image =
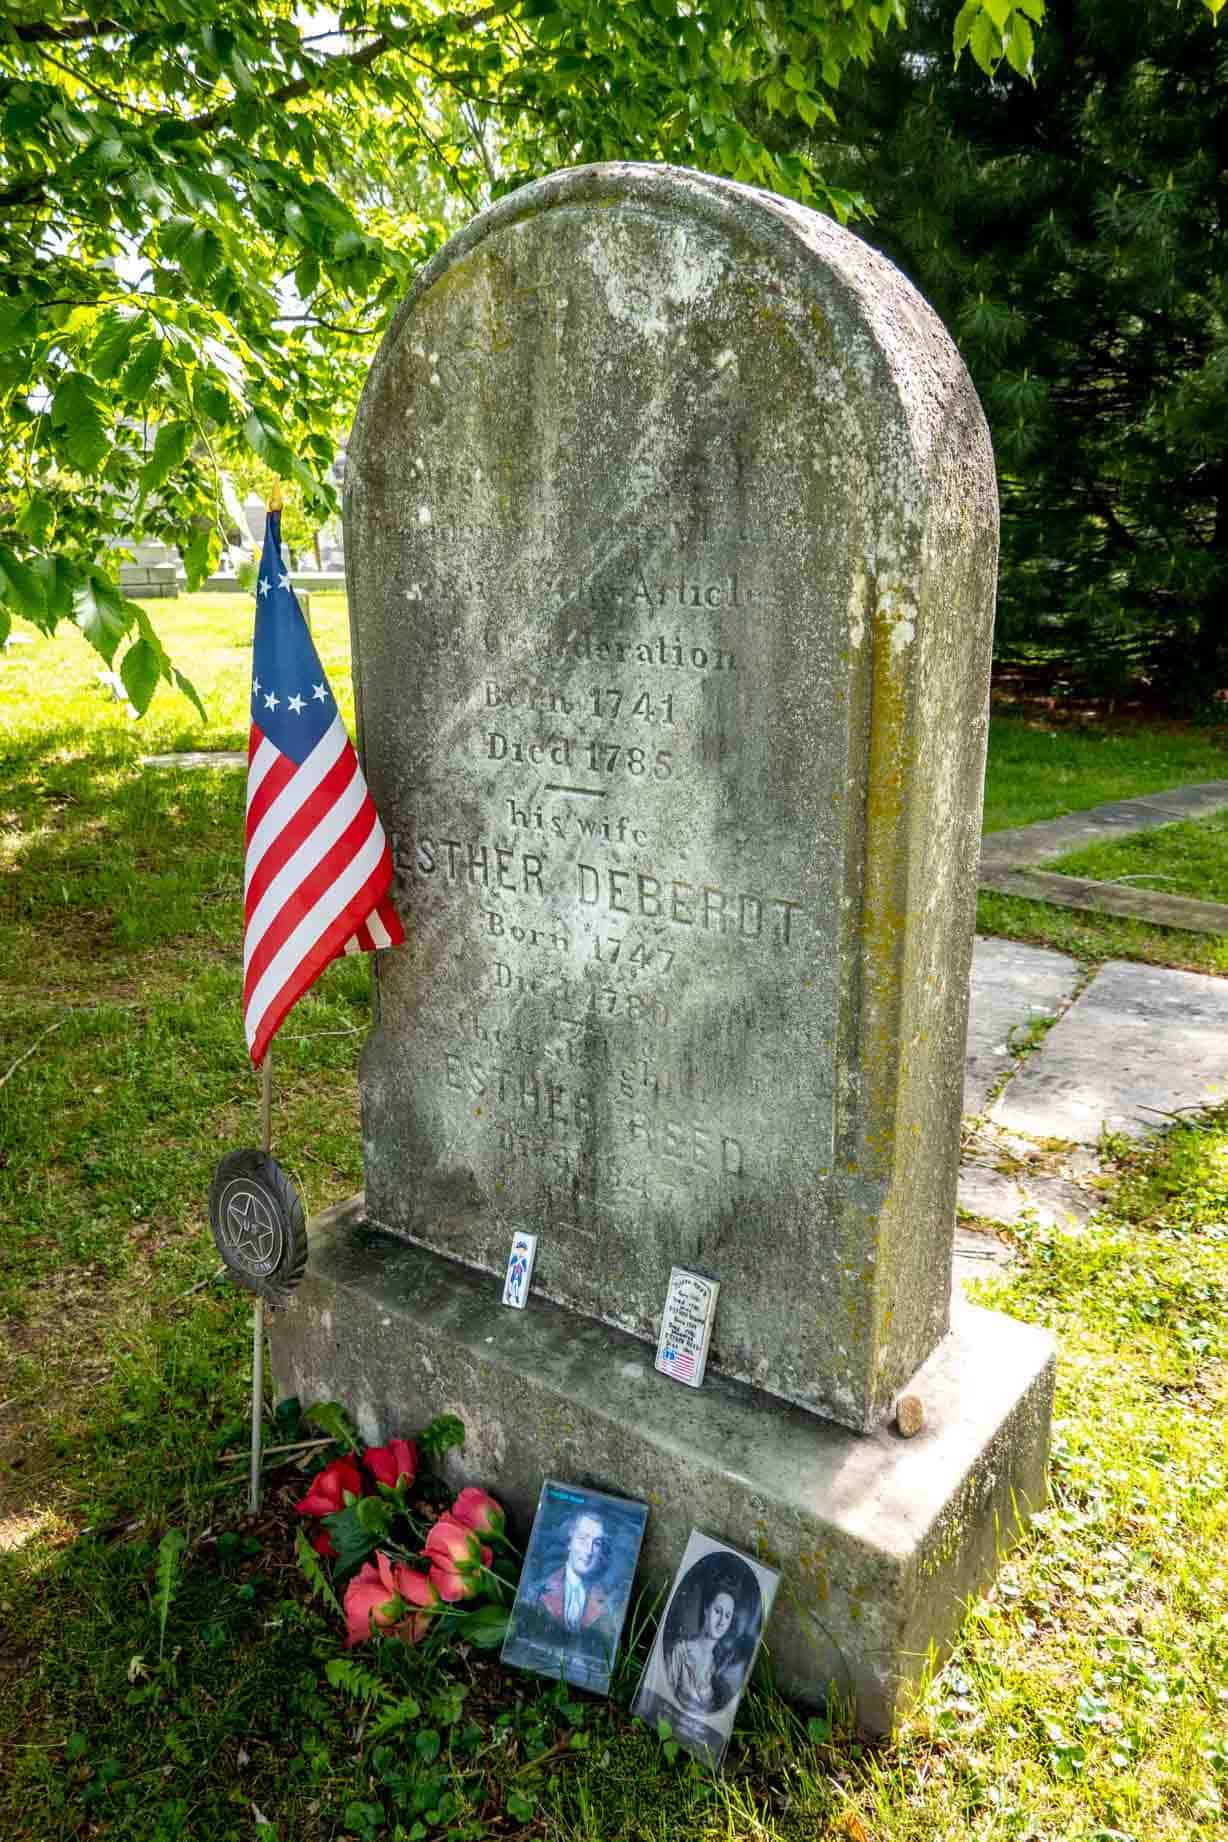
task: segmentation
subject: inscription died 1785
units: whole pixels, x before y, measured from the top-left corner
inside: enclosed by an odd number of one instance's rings
[[[983,745],[984,619],[951,595],[964,577],[984,603],[987,570],[915,479],[915,414],[848,300],[850,239],[797,213],[770,212],[736,188],[645,169],[605,167],[532,188],[477,220],[425,273],[376,360],[348,452],[347,515],[356,678],[367,772],[391,835],[409,945],[380,966],[380,1018],[362,1067],[368,1210],[377,1223],[500,1275],[513,1231],[538,1233],[536,1290],[650,1337],[675,1264],[719,1272],[724,1288],[712,1355],[717,1365],[860,1425],[892,1370],[910,1373],[943,1328],[946,1283],[927,1276],[908,1305],[876,1258],[902,1176],[920,1216],[918,1270],[950,1201],[930,1172],[949,1149],[951,1121],[935,1097],[934,1055],[953,1029],[935,1009],[967,949],[970,868],[958,858]],[[942,347],[933,362],[949,420],[983,443],[978,411]],[[940,683],[952,645],[974,654],[973,692]],[[924,944],[913,945],[905,898],[928,904]],[[914,976],[930,996],[901,997],[908,955]]]

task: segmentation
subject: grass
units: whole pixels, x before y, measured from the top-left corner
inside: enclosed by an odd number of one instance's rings
[[[1178,786],[1228,777],[1228,730],[1165,722],[1145,727],[1135,721],[1115,721],[1109,717],[1077,726],[1000,713],[993,718],[986,775],[984,830],[988,832],[1025,825],[1114,800],[1137,797]]]
[[[968,1616],[954,1656],[889,1744],[868,1747],[839,1717],[810,1719],[778,1699],[766,1670],[744,1706],[727,1779],[714,1784],[626,1715],[651,1623],[646,1606],[609,1704],[504,1672],[477,1653],[448,1659],[385,1643],[341,1668],[337,1622],[308,1595],[288,1543],[298,1473],[274,1472],[263,1516],[247,1521],[241,1461],[250,1316],[243,1299],[217,1283],[204,1199],[218,1153],[255,1138],[258,1088],[244,1054],[239,1011],[241,774],[142,772],[138,756],[177,746],[243,746],[248,662],[245,606],[188,598],[169,617],[211,714],[204,732],[183,701],[161,693],[140,727],[98,695],[86,649],[36,644],[0,658],[0,1305],[6,1355],[0,1386],[0,1834],[9,1842],[224,1842],[228,1839],[573,1842],[1059,1842],[1208,1842],[1223,1835],[1228,1794],[1227,1449],[1228,1112],[1183,1126],[1152,1147],[1115,1146],[1117,1182],[1087,1233],[1020,1228],[1016,1269],[981,1289],[986,1302],[1058,1331],[1061,1347],[1051,1506]],[[355,1066],[369,1011],[365,967],[343,962],[299,1005],[278,1041],[274,1144],[312,1210],[360,1185]],[[343,610],[315,604],[316,629],[337,692],[345,687]],[[168,1530],[186,1537],[183,1554],[158,1566]]]
[[[1044,867],[1062,873],[1106,881],[1128,881],[1134,885],[1228,904],[1228,811],[1203,819],[1172,824],[1071,852]]]

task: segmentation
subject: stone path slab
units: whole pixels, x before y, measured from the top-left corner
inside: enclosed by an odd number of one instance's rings
[[[964,1114],[980,1114],[995,1085],[1013,1064],[1012,1034],[1016,1042],[1036,1020],[1056,1016],[1072,997],[1081,977],[1077,963],[1066,955],[1047,949],[996,938],[977,937],[974,945],[967,1057],[965,1069]]]
[[[141,758],[141,766],[159,769],[183,769],[192,770],[206,768],[232,770],[246,768],[248,760],[247,751],[188,751],[157,755],[146,755]]]
[[[1147,923],[1213,934],[1228,933],[1228,906],[1124,883],[1113,883],[1041,870],[1033,867],[1085,846],[1182,821],[1207,817],[1228,806],[1228,779],[1177,788],[1135,799],[1115,801],[1032,825],[993,832],[982,839],[979,887],[1075,909],[1130,917]]]
[[[1015,1133],[1095,1144],[1103,1128],[1135,1138],[1162,1128],[1186,1110],[1216,1103],[1228,1096],[1228,981],[1199,974],[1124,962],[1108,962],[1048,1034],[1041,1049],[1021,1066],[989,1113],[992,1121]]]
[[[987,868],[1021,868],[1033,866],[1091,844],[1180,821],[1208,817],[1228,805],[1228,780],[1218,780],[1174,789],[1138,798],[1111,802],[1026,826],[989,833],[982,841],[982,865]]]
[[[979,880],[980,887],[1066,907],[1133,918],[1146,923],[1217,935],[1228,933],[1228,905],[1128,884],[1115,883],[1039,870],[986,867],[983,862]]]

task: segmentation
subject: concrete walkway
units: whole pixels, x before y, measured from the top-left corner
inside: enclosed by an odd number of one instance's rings
[[[1228,905],[1133,886],[1060,874],[1034,867],[1081,848],[1156,827],[1210,816],[1228,806],[1228,781],[1221,780],[1193,785],[1135,799],[1116,801],[1052,820],[989,834],[982,841],[980,887],[1088,911],[1126,916],[1154,924],[1210,933],[1228,933]]]
[[[1012,1223],[1026,1212],[1049,1224],[1082,1226],[1097,1205],[1102,1176],[1099,1149],[1104,1133],[1136,1138],[1164,1129],[1182,1117],[1228,1099],[1228,979],[1130,962],[1108,962],[1085,982],[1075,961],[1047,949],[980,937],[975,946],[965,1084],[965,1151],[958,1188],[959,1209],[982,1222]],[[990,1232],[963,1224],[957,1232],[955,1276],[966,1281],[1009,1259],[1008,1249]]]

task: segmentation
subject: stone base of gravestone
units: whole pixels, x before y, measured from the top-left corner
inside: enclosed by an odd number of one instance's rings
[[[640,1498],[651,1504],[640,1577],[653,1590],[670,1580],[692,1526],[779,1565],[784,1581],[767,1634],[775,1680],[785,1693],[814,1705],[838,1696],[871,1731],[887,1732],[935,1655],[940,1661],[958,1632],[967,1599],[991,1582],[1004,1549],[1043,1500],[1054,1368],[1049,1334],[969,1305],[954,1307],[952,1329],[908,1386],[924,1408],[924,1428],[908,1440],[889,1426],[862,1436],[712,1372],[697,1392],[655,1373],[649,1344],[535,1296],[524,1311],[502,1308],[498,1281],[364,1226],[361,1197],[313,1220],[308,1275],[271,1330],[274,1372],[282,1395],[343,1400],[369,1441],[413,1432],[438,1413],[456,1413],[468,1429],[464,1452],[448,1454],[449,1482],[483,1484],[507,1502],[519,1540],[525,1538],[545,1475]]]

